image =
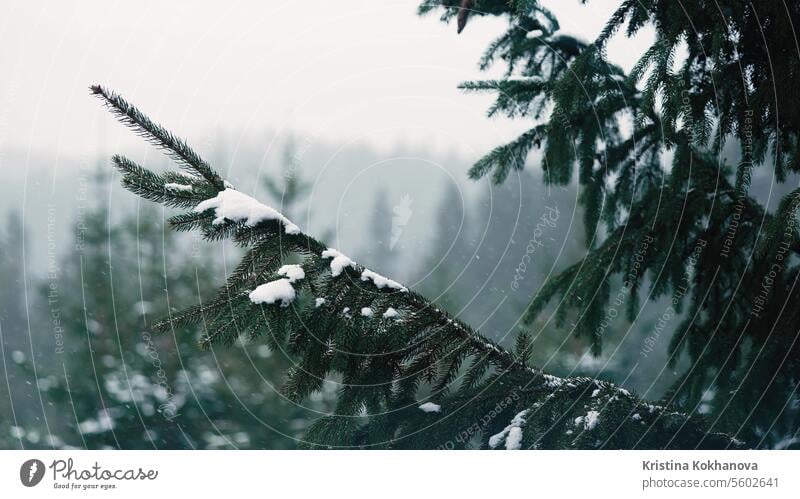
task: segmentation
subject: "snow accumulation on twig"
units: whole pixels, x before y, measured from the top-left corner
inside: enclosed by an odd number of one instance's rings
[[[282,223],[287,234],[299,234],[301,229],[282,214],[273,208],[263,204],[253,198],[229,187],[218,193],[216,197],[203,201],[196,206],[194,212],[201,213],[210,209],[215,209],[215,218],[212,224],[217,225],[222,223],[226,220],[237,222],[243,222],[248,226],[254,226],[265,220],[275,220]]]
[[[168,190],[184,192],[190,192],[193,190],[192,185],[188,185],[176,183],[165,183],[165,189]]]
[[[281,307],[287,307],[293,302],[296,296],[295,290],[292,286],[290,280],[285,278],[281,278],[258,286],[258,287],[249,294],[249,299],[256,304],[274,304],[280,302]]]
[[[501,432],[491,436],[488,442],[489,446],[494,449],[505,439],[507,450],[516,450],[520,449],[523,435],[521,426],[526,422],[525,418],[527,414],[528,410],[524,410],[515,415],[512,419],[509,425],[504,428]]]
[[[182,177],[190,180],[197,181],[202,180],[202,178],[195,174],[181,170],[180,170],[173,172],[176,174]]]
[[[543,376],[545,380],[545,386],[554,389],[559,387],[563,384],[564,380],[561,378],[543,372]]]
[[[249,295],[250,300],[256,304],[273,304],[280,302],[281,307],[287,307],[293,302],[296,296],[296,291],[291,284],[304,278],[305,274],[301,266],[296,264],[283,265],[278,271],[278,275],[286,277],[279,279],[260,285],[253,291]]]
[[[278,275],[285,276],[289,281],[291,283],[295,282],[304,278],[305,274],[301,266],[297,264],[291,264],[287,265],[283,265],[278,271]]]
[[[332,258],[330,265],[331,273],[334,277],[339,276],[346,267],[351,267],[355,265],[355,262],[351,259],[337,250],[332,248],[328,248],[322,252],[321,257],[324,258]]]
[[[363,269],[361,276],[362,281],[372,280],[375,286],[381,289],[386,287],[399,290],[405,292],[409,290],[397,282],[368,269]]]
[[[331,258],[330,266],[331,274],[335,277],[340,275],[346,267],[355,267],[355,261],[334,248],[328,248],[321,253],[321,258]],[[361,274],[361,281],[372,281],[375,286],[380,289],[387,288],[395,289],[404,292],[409,291],[406,287],[395,281],[379,274],[369,269],[364,268]]]
[[[583,424],[584,429],[589,431],[594,429],[599,421],[599,415],[598,411],[591,410],[584,416],[580,416],[576,417],[574,421],[575,425]]]
[[[427,402],[420,405],[419,409],[427,413],[437,413],[441,411],[441,406],[432,402]]]

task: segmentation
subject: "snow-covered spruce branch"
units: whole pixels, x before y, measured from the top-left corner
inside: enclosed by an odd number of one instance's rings
[[[466,448],[722,448],[742,445],[725,435],[706,432],[702,420],[647,403],[613,384],[588,378],[559,378],[527,365],[528,335],[521,334],[513,353],[499,346],[405,286],[362,266],[307,234],[277,211],[230,186],[183,141],[161,128],[116,94],[96,85],[90,88],[125,123],[176,158],[187,171],[156,174],[119,155],[112,158],[126,188],[148,200],[190,210],[172,217],[169,222],[179,231],[198,230],[209,240],[231,238],[248,251],[213,300],[183,311],[159,323],[155,328],[166,332],[178,325],[204,328],[203,347],[231,343],[243,335],[289,352],[297,360],[282,390],[298,401],[321,388],[325,378],[341,380],[335,413],[317,420],[308,431],[304,445],[311,447]]]

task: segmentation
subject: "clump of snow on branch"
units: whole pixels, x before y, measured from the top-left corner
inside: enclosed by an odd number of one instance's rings
[[[328,248],[321,253],[321,258],[331,258],[330,267],[332,276],[338,276],[348,267],[355,267],[355,261],[334,248]],[[409,290],[401,284],[393,280],[379,274],[371,270],[365,268],[361,274],[361,281],[372,281],[377,288],[382,289],[387,287],[405,292]]]
[[[523,410],[513,417],[509,425],[504,428],[501,432],[491,436],[488,443],[491,448],[496,448],[499,444],[505,440],[505,445],[507,450],[516,450],[520,449],[523,435],[521,426],[526,422],[525,418],[527,414],[528,410]]]
[[[549,374],[543,373],[543,376],[545,380],[545,386],[549,388],[554,389],[560,387],[563,383],[563,379]]]
[[[196,206],[194,211],[200,213],[214,208],[216,217],[213,222],[214,226],[220,224],[227,220],[237,222],[243,222],[248,226],[254,226],[265,220],[275,220],[283,224],[286,234],[296,234],[300,233],[299,227],[273,208],[259,202],[253,198],[229,187],[223,191],[219,192],[216,197],[203,201]]]
[[[405,292],[409,290],[397,282],[368,269],[364,269],[361,275],[361,280],[364,281],[372,280],[375,286],[381,289],[386,287],[399,290]]]
[[[280,301],[281,307],[287,307],[295,300],[296,293],[289,280],[284,278],[273,281],[260,285],[248,295],[250,299],[254,304],[274,304]]]
[[[393,308],[392,307],[388,307],[384,313],[382,315],[383,318],[393,318],[398,316],[398,312]]]
[[[305,274],[301,266],[296,264],[282,266],[278,271],[278,275],[286,277],[279,279],[260,285],[248,295],[252,303],[259,304],[274,304],[280,302],[281,307],[287,307],[293,302],[296,296],[296,291],[291,284],[304,278]]]
[[[321,306],[326,302],[325,298],[319,297],[318,296],[315,300],[315,308],[319,308]]]
[[[190,180],[201,180],[201,177],[200,177],[195,174],[181,170],[173,172],[177,175]]]
[[[285,276],[289,281],[291,283],[295,282],[304,278],[305,274],[301,266],[297,264],[289,264],[281,267],[278,271],[278,275]]]
[[[365,307],[361,309],[361,315],[366,317],[370,317],[374,314],[373,313],[372,309],[368,307]]]
[[[512,427],[509,431],[508,435],[506,438],[506,450],[516,450],[520,449],[523,435],[522,434],[522,429],[519,427]]]
[[[332,258],[330,265],[331,273],[334,277],[339,276],[346,267],[351,267],[355,265],[355,262],[351,259],[337,250],[332,248],[328,248],[321,253],[322,258]]]
[[[441,405],[430,402],[427,402],[420,405],[419,409],[427,413],[437,413],[441,411]]]
[[[589,411],[586,416],[584,423],[584,428],[587,430],[591,430],[595,428],[599,420],[598,415],[600,414],[596,411]]]
[[[176,183],[168,183],[164,185],[166,190],[185,192],[191,192],[193,189],[191,185],[188,185]]]
[[[576,417],[574,421],[575,425],[583,424],[584,430],[593,430],[597,425],[599,421],[599,415],[598,411],[591,410],[584,416]]]

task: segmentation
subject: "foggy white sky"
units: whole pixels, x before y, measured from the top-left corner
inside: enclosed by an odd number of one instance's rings
[[[526,123],[484,118],[490,96],[466,96],[455,88],[460,81],[482,76],[476,62],[489,41],[503,30],[504,21],[487,18],[473,20],[461,36],[434,16],[416,17],[416,0],[278,1],[129,1],[97,0],[34,2],[27,0],[1,0],[0,11],[0,148],[44,151],[60,155],[104,153],[140,141],[115,123],[87,92],[88,85],[97,81],[114,89],[200,149],[224,130],[235,138],[263,134],[268,142],[268,131],[292,129],[313,139],[334,142],[361,141],[385,148],[399,143],[416,144],[476,157],[525,128]],[[595,0],[582,7],[577,0],[547,1],[566,31],[592,39],[619,1]],[[611,60],[628,66],[639,52],[624,52],[618,42],[610,49]]]

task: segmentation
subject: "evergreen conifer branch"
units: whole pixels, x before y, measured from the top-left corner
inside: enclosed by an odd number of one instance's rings
[[[593,334],[598,315],[614,298],[627,302],[628,320],[634,320],[641,297],[670,299],[669,312],[682,318],[670,342],[669,363],[673,368],[684,353],[693,363],[662,400],[691,414],[702,410],[713,415],[714,425],[768,447],[793,439],[800,425],[797,371],[800,367],[800,317],[793,311],[798,300],[800,236],[797,230],[798,191],[786,193],[775,212],[768,211],[749,193],[753,169],[770,162],[778,183],[800,170],[800,105],[796,93],[800,62],[797,56],[795,28],[800,25],[800,4],[774,0],[756,4],[725,0],[681,4],[668,0],[622,2],[596,40],[586,44],[559,33],[557,23],[524,34],[526,20],[544,18],[538,1],[512,2],[488,0],[474,3],[477,14],[508,18],[508,28],[486,50],[480,67],[503,63],[506,80],[466,83],[464,89],[497,93],[490,113],[531,120],[530,131],[510,144],[490,151],[470,171],[474,179],[492,173],[496,182],[504,181],[510,168],[523,168],[528,151],[543,148],[542,168],[547,182],[570,183],[577,168],[588,250],[586,257],[549,280],[534,298],[525,316],[530,324],[551,300],[560,299],[555,315],[559,325],[575,315],[573,331],[590,338],[593,353],[600,353],[600,338]],[[604,50],[615,32],[633,36],[646,26],[654,27],[657,36],[628,74],[608,62]],[[741,157],[733,168],[721,157],[725,144],[738,143]],[[442,6],[448,23],[454,2],[425,0],[426,12]],[[633,116],[633,132],[621,134],[620,123]],[[609,284],[623,281],[619,293],[610,292]],[[672,154],[670,168],[663,168],[668,152]],[[604,223],[604,237],[596,228]]]
[[[309,447],[468,448],[474,446],[486,448],[713,448],[738,447],[743,444],[725,435],[705,431],[701,418],[680,414],[669,407],[649,404],[612,384],[588,378],[558,378],[526,364],[531,345],[524,335],[519,338],[515,353],[502,348],[417,293],[358,264],[303,232],[280,213],[230,187],[186,145],[118,96],[95,85],[91,91],[103,98],[117,116],[200,175],[189,178],[174,172],[158,175],[121,156],[113,159],[127,189],[157,203],[193,209],[170,220],[178,230],[200,230],[207,240],[232,239],[249,250],[212,301],[185,310],[155,326],[164,332],[178,326],[196,326],[204,329],[203,347],[231,343],[243,336],[289,351],[298,362],[288,373],[283,392],[297,401],[320,389],[325,379],[341,379],[335,413],[313,423],[304,442]],[[168,187],[183,182],[183,187]]]
[[[118,95],[97,84],[89,88],[92,93],[102,99],[106,105],[118,119],[152,144],[164,150],[174,159],[183,165],[188,170],[204,177],[209,184],[218,190],[226,188],[218,174],[181,139],[151,121],[144,115]]]

